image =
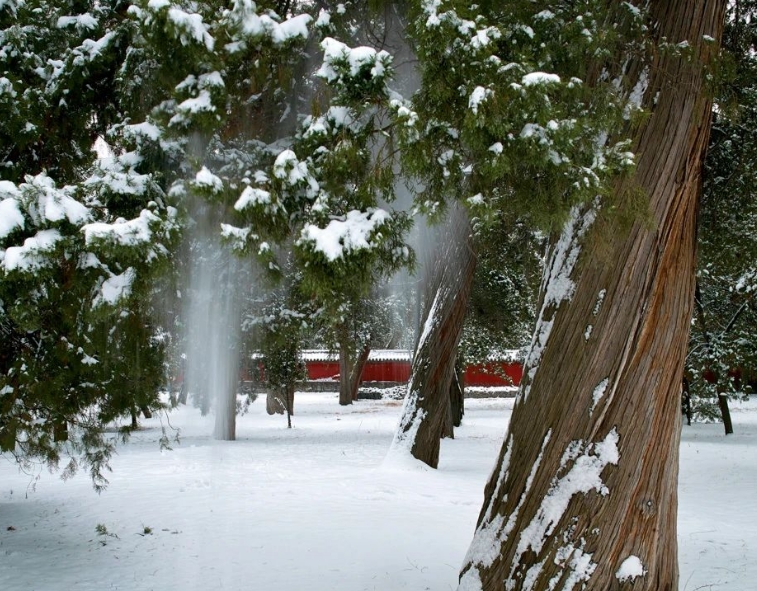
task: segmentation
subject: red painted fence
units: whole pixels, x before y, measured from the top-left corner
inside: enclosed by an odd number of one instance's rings
[[[466,368],[464,380],[466,386],[517,386],[521,381],[523,370],[515,352],[506,351],[503,355],[493,357],[484,364],[470,365]],[[404,350],[372,350],[365,367],[361,382],[387,382],[404,383],[409,380],[411,369],[411,352]],[[308,371],[309,381],[339,381],[339,367],[338,356],[321,350],[307,350],[302,353]]]

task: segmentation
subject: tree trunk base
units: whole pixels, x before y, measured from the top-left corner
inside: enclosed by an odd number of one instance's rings
[[[281,414],[283,415],[286,411],[287,406],[285,401],[280,394],[269,390],[266,395],[266,411],[268,415]]]
[[[729,407],[727,394],[721,392],[718,396],[718,402],[723,422],[725,432],[726,436],[734,433],[733,428]]]

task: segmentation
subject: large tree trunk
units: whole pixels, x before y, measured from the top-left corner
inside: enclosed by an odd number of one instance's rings
[[[629,231],[605,233],[605,248],[580,247],[600,242],[591,223],[597,212],[575,209],[548,257],[541,308],[522,383],[503,448],[485,492],[485,499],[475,535],[461,573],[460,591],[543,591],[556,589],[677,591],[678,585],[676,525],[681,383],[693,303],[696,206],[702,161],[708,138],[711,103],[703,94],[704,73],[700,61],[709,62],[718,44],[703,42],[703,35],[721,39],[725,0],[670,0],[649,4],[655,24],[650,31],[674,44],[687,40],[694,53],[690,59],[661,51],[650,57],[649,84],[643,103],[651,115],[635,132],[634,147],[638,164],[634,176],[617,185],[618,196],[637,186],[647,195],[652,220],[639,221]],[[642,63],[630,61],[630,80],[640,79]]]
[[[438,464],[441,436],[453,436],[450,405],[450,390],[455,369],[455,362],[474,275],[476,258],[471,242],[471,230],[467,216],[460,206],[452,209],[449,235],[445,236],[446,246],[439,250],[433,273],[433,297],[428,299],[423,330],[419,338],[412,364],[411,376],[400,422],[392,447],[392,451],[409,450],[412,456],[435,468]]]

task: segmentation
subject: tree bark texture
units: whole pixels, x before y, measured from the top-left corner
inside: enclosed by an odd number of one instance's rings
[[[434,265],[431,295],[427,300],[424,325],[414,355],[410,379],[400,424],[392,447],[409,449],[412,456],[435,468],[438,464],[441,435],[452,436],[450,390],[455,369],[455,363],[474,275],[476,259],[471,239],[471,228],[466,214],[460,206],[455,206],[450,213],[450,228],[443,248],[439,249]]]
[[[654,25],[650,34],[676,44],[687,40],[694,56],[688,59],[661,52],[647,56],[648,84],[642,104],[651,114],[633,134],[637,171],[614,188],[620,197],[633,187],[644,190],[652,220],[637,221],[630,230],[614,232],[604,248],[590,248],[600,225],[591,225],[597,212],[590,207],[575,208],[560,237],[552,242],[542,287],[542,304],[519,393],[503,447],[488,484],[476,531],[462,570],[459,591],[569,590],[606,591],[678,591],[677,492],[681,384],[693,304],[697,196],[704,152],[708,142],[711,101],[705,97],[703,63],[709,63],[719,44],[703,41],[703,36],[721,38],[725,0],[671,0],[649,4]],[[634,57],[626,71],[631,83],[641,78],[644,62]]]

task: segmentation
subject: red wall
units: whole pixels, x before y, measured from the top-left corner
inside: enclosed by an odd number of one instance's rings
[[[409,361],[368,361],[364,369],[362,379],[363,382],[373,381],[394,382],[407,382],[410,377],[411,366]]]
[[[306,364],[309,380],[313,381],[316,380],[332,379],[336,381],[339,379],[339,365],[338,361],[308,361]]]
[[[466,368],[464,381],[466,386],[519,386],[523,373],[523,368],[520,363],[506,362],[490,362],[485,364],[470,365]]]
[[[521,364],[509,362],[490,362],[490,363],[468,366],[465,373],[465,386],[498,386],[519,385],[523,372]],[[382,381],[380,382],[406,382],[410,379],[411,365],[409,361],[369,361],[365,366],[361,382]],[[307,361],[307,367],[309,380],[323,380],[330,379],[335,381],[339,380],[339,363],[335,361]],[[509,380],[501,376],[502,372],[511,379]]]

